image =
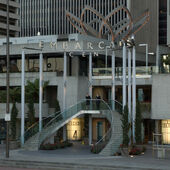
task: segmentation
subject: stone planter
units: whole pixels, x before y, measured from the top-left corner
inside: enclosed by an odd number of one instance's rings
[[[20,147],[20,142],[18,141],[10,141],[10,149],[16,149]]]
[[[130,148],[128,147],[120,147],[120,151],[122,156],[128,156],[129,154]]]

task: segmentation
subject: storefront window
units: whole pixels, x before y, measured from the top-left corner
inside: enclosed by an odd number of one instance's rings
[[[170,144],[170,120],[162,120],[162,130],[163,144]]]

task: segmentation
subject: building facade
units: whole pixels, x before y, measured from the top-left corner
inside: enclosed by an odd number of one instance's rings
[[[112,88],[113,84],[112,79],[112,51],[107,49],[109,42],[103,39],[97,39],[93,37],[76,34],[72,34],[77,32],[67,19],[65,14],[66,10],[79,17],[85,4],[91,6],[105,16],[112,10],[122,5],[128,7],[132,13],[134,19],[147,8],[149,8],[150,14],[150,22],[140,33],[135,35],[135,43],[137,51],[136,56],[136,99],[140,101],[145,127],[144,134],[145,142],[152,141],[152,132],[155,131],[155,121],[157,127],[157,131],[162,128],[161,123],[164,124],[166,120],[169,125],[168,109],[169,97],[165,108],[161,109],[164,105],[159,103],[159,99],[164,102],[167,99],[165,90],[169,90],[167,85],[165,86],[160,85],[165,79],[169,82],[165,75],[161,80],[161,74],[163,69],[167,74],[169,71],[169,64],[160,62],[162,58],[168,59],[170,52],[168,47],[169,41],[168,36],[170,32],[169,25],[169,0],[147,0],[143,1],[139,0],[129,1],[96,0],[92,1],[82,0],[62,0],[64,1],[44,0],[20,0],[20,34],[21,38],[15,38],[11,39],[12,44],[11,49],[11,65],[16,66],[11,69],[11,87],[17,87],[21,85],[21,54],[24,48],[29,48],[24,50],[26,59],[25,63],[26,79],[32,81],[39,78],[38,73],[40,68],[39,59],[39,55],[40,51],[30,50],[34,48],[39,49],[40,42],[43,42],[43,70],[44,80],[49,81],[49,85],[44,93],[43,104],[43,117],[48,117],[51,113],[55,112],[55,100],[58,99],[62,111],[68,109],[73,105],[84,99],[90,88],[92,93],[91,98],[95,98],[98,93],[104,101],[108,103],[112,100]],[[83,129],[90,129],[93,141],[99,140],[108,130],[110,125],[107,121],[106,116],[93,114],[90,119],[85,116],[81,116],[76,119],[71,120],[67,125],[67,137],[72,140],[80,140],[83,136]],[[115,66],[115,100],[122,103],[122,49],[116,51]],[[146,70],[145,50],[137,46],[141,43],[148,44],[149,48],[149,52],[153,52],[157,55],[149,56],[149,66]],[[116,24],[127,17],[124,13],[119,12],[112,16],[110,20],[112,27]],[[5,39],[1,39],[0,44],[0,59],[4,60],[6,55],[5,46]],[[89,22],[95,20],[95,15],[91,12],[85,14],[85,22]],[[5,66],[1,64],[1,79],[5,80]],[[0,85],[1,90],[5,90],[5,81],[2,81]],[[99,30],[99,25],[94,21],[93,28]],[[156,88],[158,84],[165,89],[164,92]],[[37,120],[38,118],[38,105],[35,105]],[[5,111],[1,111],[1,118],[4,118]],[[38,32],[43,36],[36,36]],[[155,109],[159,104],[163,106]],[[18,104],[18,110],[22,107]],[[20,120],[21,112],[18,117]],[[2,108],[5,106],[2,103]],[[87,126],[85,122],[89,123]],[[101,47],[101,41],[103,46]],[[166,132],[164,135],[167,136]]]
[[[20,36],[22,37],[29,36],[36,36],[39,31],[41,35],[65,35],[70,34],[77,33],[77,31],[71,24],[68,20],[66,16],[66,11],[68,11],[72,13],[78,17],[79,18],[81,14],[83,8],[87,5],[92,7],[98,11],[104,16],[105,16],[114,9],[122,5],[127,6],[128,4],[127,0],[116,1],[110,0],[92,0],[94,1],[86,0],[62,0],[64,1],[56,0],[29,0],[31,1],[24,0],[20,0],[21,10],[20,9],[21,23],[21,32]],[[118,13],[118,14],[112,17],[111,20],[112,25],[116,24],[119,20],[121,20],[126,17],[124,13]],[[96,16],[95,15],[95,14],[90,11],[85,13],[85,21],[90,22],[94,20]],[[92,27],[99,31],[99,26],[98,22],[94,22]]]
[[[18,1],[16,0],[9,0],[9,33],[11,37],[19,36],[19,30],[20,32],[19,23],[19,19],[20,19],[19,15],[19,11],[20,5]],[[6,1],[2,0],[0,0],[0,37],[4,37],[6,36],[7,20],[7,8]]]

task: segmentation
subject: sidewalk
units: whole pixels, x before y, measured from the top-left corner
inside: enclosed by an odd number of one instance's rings
[[[126,169],[130,168],[135,169],[152,169],[169,170],[170,168],[170,151],[166,151],[166,158],[164,159],[157,159],[156,157],[152,157],[152,151],[150,146],[148,146],[146,151],[144,155],[136,156],[132,157],[126,156],[109,156],[107,157],[101,156],[97,154],[92,154],[88,146],[80,145],[76,145],[73,147],[48,151],[25,151],[20,149],[16,150],[11,150],[10,153],[10,158],[6,159],[4,153],[0,155],[0,160],[2,160],[26,161],[44,163],[62,164],[64,165],[68,164],[77,165],[81,165],[89,167],[92,166],[99,167],[103,167],[105,166],[112,170],[111,166],[112,167],[118,169]],[[155,154],[156,156],[156,151]]]

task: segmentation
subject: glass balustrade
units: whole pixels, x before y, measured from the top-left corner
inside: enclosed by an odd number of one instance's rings
[[[149,66],[146,70],[146,67],[144,66],[137,66],[136,69],[136,76],[144,75],[148,75],[157,74],[159,69],[158,68],[157,66]],[[112,76],[112,68],[93,68],[93,76]],[[116,67],[115,69],[115,73],[116,77],[121,77],[123,73],[123,68],[121,67]],[[126,69],[126,74],[128,77],[128,66]],[[131,67],[131,71],[132,73],[132,69]]]

